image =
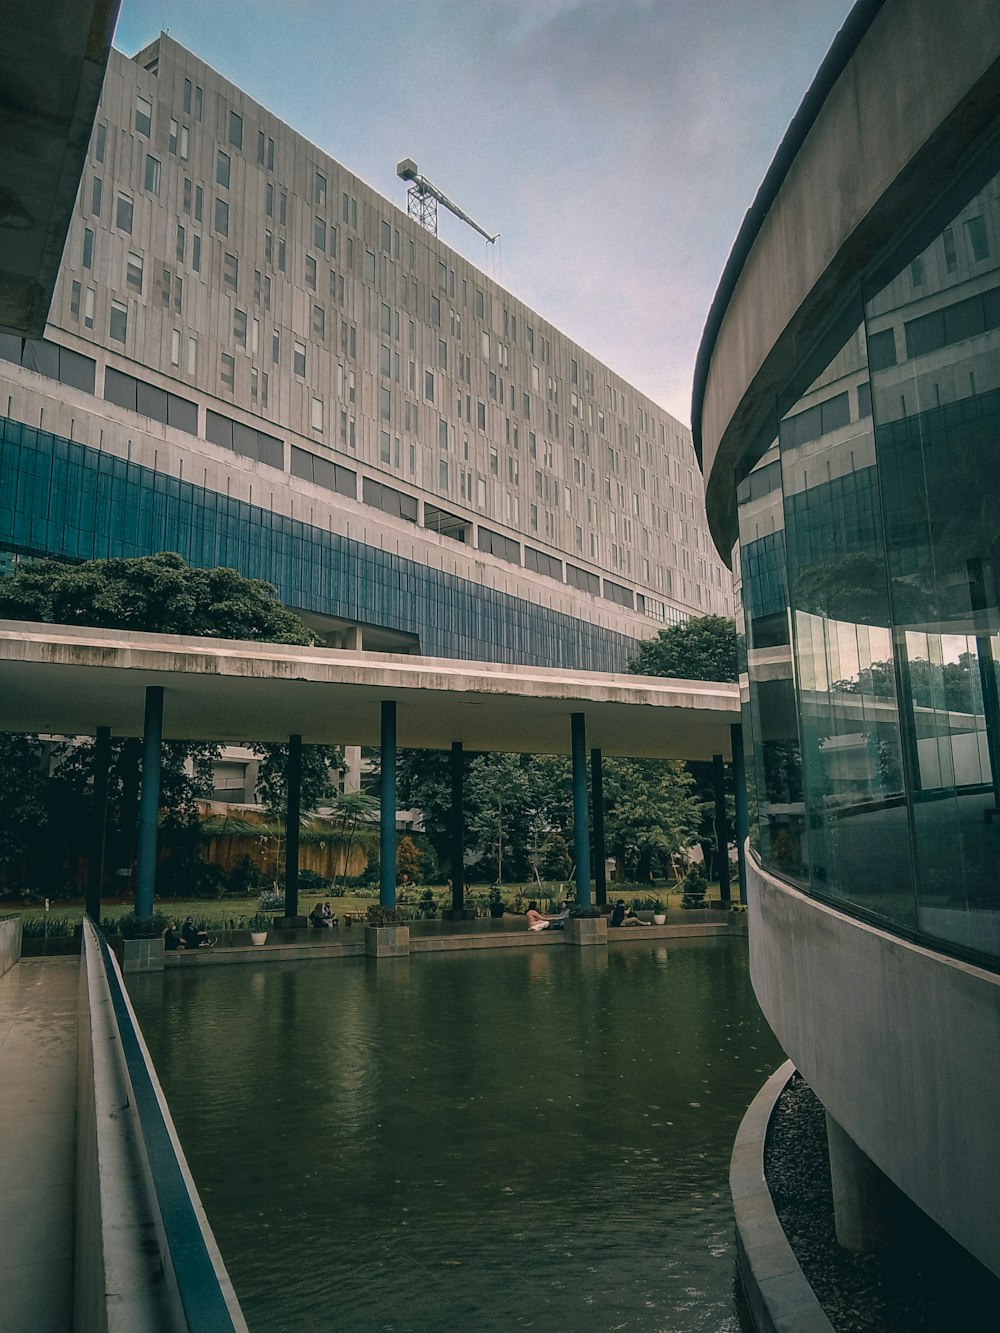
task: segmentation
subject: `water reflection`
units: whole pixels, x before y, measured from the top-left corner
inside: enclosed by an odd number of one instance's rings
[[[171,971],[160,979],[136,976],[130,988],[197,1181],[252,1327],[266,1329],[434,1330],[515,1327],[555,1330],[737,1330],[732,1291],[732,1221],[727,1189],[728,1158],[738,1119],[761,1082],[782,1057],[751,996],[744,943],[690,940],[667,947],[660,941],[602,950],[534,949],[482,954],[428,955],[376,965],[367,960]]]

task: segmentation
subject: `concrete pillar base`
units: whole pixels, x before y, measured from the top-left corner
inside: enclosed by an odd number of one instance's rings
[[[566,924],[566,942],[577,947],[607,945],[607,917],[570,917]]]
[[[367,957],[384,958],[409,956],[410,951],[410,928],[404,924],[394,926],[365,926],[365,951]]]
[[[896,1188],[827,1112],[826,1121],[837,1241],[844,1249],[859,1253],[893,1244],[897,1233],[894,1220]]]
[[[127,939],[123,941],[123,973],[162,971],[164,967],[164,943],[162,937],[151,938]]]

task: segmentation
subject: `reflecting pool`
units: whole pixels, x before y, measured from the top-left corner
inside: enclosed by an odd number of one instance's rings
[[[737,1126],[748,1102],[783,1057],[752,996],[745,939],[627,942],[604,949],[540,948],[416,956],[377,963],[364,959],[171,970],[130,979],[130,991],[194,1175],[250,1325],[255,1330],[335,1329],[403,1333],[530,1328],[556,1333],[608,1330],[735,1333],[734,1256],[727,1164]]]

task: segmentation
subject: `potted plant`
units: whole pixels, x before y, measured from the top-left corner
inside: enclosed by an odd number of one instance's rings
[[[258,912],[251,916],[248,923],[251,934],[252,945],[259,946],[265,944],[269,925],[269,917],[263,912]]]
[[[659,898],[654,898],[652,907],[653,913],[653,923],[660,926],[664,925],[666,921],[666,910],[664,905]]]
[[[501,919],[507,909],[507,905],[503,899],[499,885],[495,884],[491,887],[487,900],[491,919]]]

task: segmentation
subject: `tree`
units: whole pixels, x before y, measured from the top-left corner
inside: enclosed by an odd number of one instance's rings
[[[704,803],[699,797],[694,779],[678,761],[609,759],[604,768],[606,842],[628,879],[644,881],[656,870],[666,874],[675,856],[697,839],[704,812]]]
[[[512,754],[492,754],[477,757],[469,766],[466,787],[475,812],[467,815],[467,827],[479,843],[496,872],[494,883],[503,884],[505,864],[511,869],[515,866],[523,872],[531,839],[532,812],[530,808],[530,787],[521,756]]]
[[[131,559],[94,560],[75,565],[51,559],[20,567],[0,581],[0,618],[199,636],[309,645],[319,642],[318,637],[296,615],[282,606],[272,585],[260,579],[250,579],[227,567],[205,570],[189,567],[177,553],[164,552],[150,556]]]
[[[334,799],[337,789],[332,773],[342,765],[343,757],[339,746],[303,745],[301,749],[300,794],[300,808],[302,812],[312,811]],[[254,793],[273,818],[284,820],[287,809],[287,782],[289,745],[280,743],[260,743],[248,742],[248,747],[261,758]]]
[[[423,864],[424,856],[409,835],[404,835],[398,843],[396,855],[397,872],[401,881],[413,884],[418,883]]]
[[[643,642],[628,664],[629,673],[692,680],[736,682],[738,678],[736,628],[734,619],[716,615],[704,615],[660,630],[654,638]]]

